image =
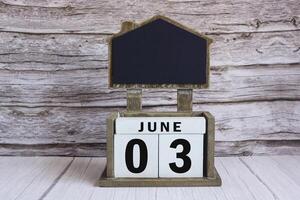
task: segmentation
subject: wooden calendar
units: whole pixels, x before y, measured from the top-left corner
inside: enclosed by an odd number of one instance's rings
[[[221,180],[214,166],[214,156],[215,124],[214,117],[208,112],[192,112],[192,88],[208,88],[209,76],[209,50],[210,39],[168,18],[161,16],[156,16],[139,25],[131,22],[125,22],[120,33],[114,35],[110,41],[110,48],[109,85],[113,88],[127,88],[127,111],[112,113],[107,122],[107,167],[99,181],[99,185],[105,187],[131,187],[160,186],[221,186]],[[142,88],[177,88],[177,112],[143,112],[142,107]]]
[[[154,178],[163,177],[203,177],[203,136],[205,133],[206,122],[205,117],[118,117],[115,121],[114,148],[114,175],[117,177],[150,177]]]

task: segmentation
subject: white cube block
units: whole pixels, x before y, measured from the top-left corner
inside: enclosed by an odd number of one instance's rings
[[[167,133],[174,134],[184,133],[193,134],[202,134],[206,132],[206,119],[203,117],[120,117],[116,119],[116,134],[163,134]]]
[[[203,177],[203,153],[204,149],[203,142],[203,134],[185,134],[183,135],[177,134],[175,135],[159,135],[159,177]]]
[[[136,177],[134,178],[141,177],[158,177],[158,135],[135,135],[137,134],[129,135],[120,135],[114,134],[114,169],[115,177]]]

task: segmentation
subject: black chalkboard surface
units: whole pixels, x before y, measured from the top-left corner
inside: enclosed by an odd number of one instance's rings
[[[163,87],[174,86],[178,88],[182,86],[192,85],[195,87],[205,87],[208,82],[208,47],[209,43],[208,39],[187,30],[179,26],[164,18],[159,17],[149,22],[123,34],[113,37],[111,41],[110,80],[110,86],[114,87],[114,85],[128,87],[133,85],[143,87]]]

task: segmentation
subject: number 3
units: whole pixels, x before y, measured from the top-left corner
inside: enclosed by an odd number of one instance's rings
[[[178,145],[182,145],[183,149],[182,152],[177,153],[176,156],[178,158],[182,159],[184,163],[182,167],[178,167],[175,162],[171,163],[169,163],[171,170],[177,173],[184,173],[188,171],[191,167],[191,160],[187,155],[190,151],[191,147],[189,142],[187,140],[183,139],[177,139],[173,141],[170,146],[171,148],[175,148],[176,149]]]

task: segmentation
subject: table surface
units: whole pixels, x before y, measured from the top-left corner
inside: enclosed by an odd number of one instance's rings
[[[73,200],[78,199],[82,200],[89,199],[118,199],[127,200],[141,199],[145,200],[150,199],[182,199],[186,200],[191,199],[220,199],[229,200],[233,199],[240,200],[254,199],[269,200],[275,199],[290,200],[295,200],[300,199],[300,156],[256,156],[254,157],[222,157],[216,158],[216,167],[219,172],[223,182],[222,187],[182,187],[140,188],[106,188],[96,187],[95,184],[105,167],[106,159],[102,158],[80,157],[0,157],[0,199],[28,199],[32,200],[39,199],[68,199]]]

